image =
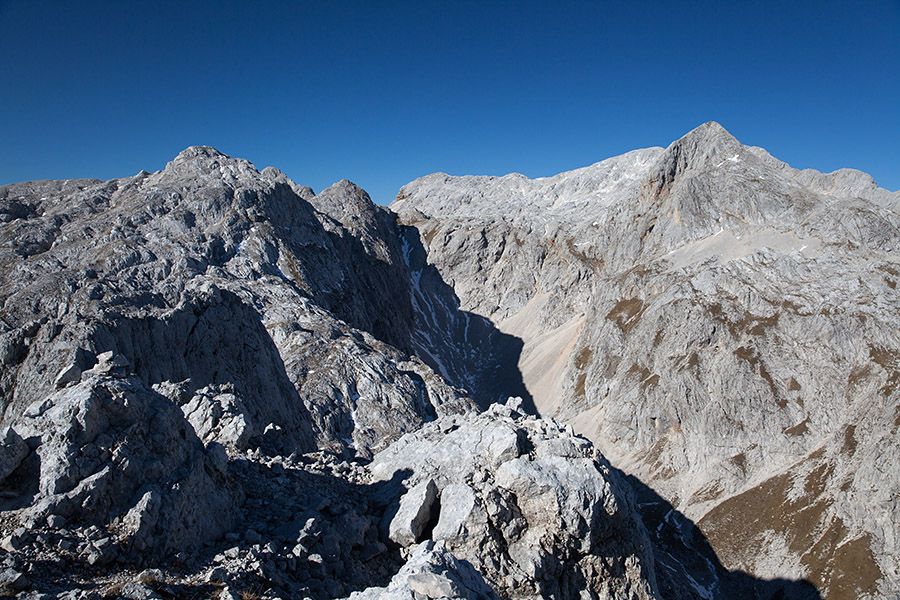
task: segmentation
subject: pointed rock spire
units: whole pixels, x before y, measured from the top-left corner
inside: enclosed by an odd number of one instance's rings
[[[741,153],[743,147],[739,141],[717,122],[709,121],[699,126],[671,144],[658,159],[655,167],[651,168],[642,186],[642,197],[651,201],[657,201],[668,196],[673,184],[683,173],[704,167],[713,159],[717,160],[724,155],[736,155]]]

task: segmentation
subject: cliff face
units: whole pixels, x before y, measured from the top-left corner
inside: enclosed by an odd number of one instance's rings
[[[271,168],[260,173],[246,161],[231,159],[210,148],[189,148],[160,172],[111,181],[32,182],[0,188],[4,204],[2,296],[4,317],[2,382],[5,424],[14,421],[28,403],[53,391],[56,374],[69,365],[83,372],[93,367],[99,354],[111,349],[122,356],[122,368],[208,421],[204,428],[218,431],[220,419],[240,420],[239,431],[226,441],[242,448],[269,428],[271,442],[285,449],[311,450],[318,444],[352,445],[364,455],[435,414],[445,402],[454,405],[466,402],[411,355],[412,312],[407,271],[391,214],[373,205],[363,191],[344,181],[316,196]]]
[[[527,416],[517,400],[478,416],[477,409],[524,389],[515,361],[521,346],[486,319],[462,310],[453,290],[428,263],[417,230],[400,226],[392,212],[372,204],[365,192],[345,180],[316,195],[272,168],[262,170],[203,146],[186,149],[160,172],[109,181],[40,181],[0,188],[0,595],[50,594],[56,597],[222,597],[246,596],[335,598],[371,587],[364,597],[494,597],[573,597],[582,590],[640,598],[657,597],[653,556],[627,484],[586,441],[558,424]],[[408,449],[434,446],[452,449],[438,456]]]
[[[900,590],[897,537],[900,514],[896,511],[900,353],[897,280],[900,276],[900,194],[879,189],[868,175],[847,169],[830,174],[794,170],[759,148],[743,146],[716,123],[707,123],[666,148],[640,150],[551,178],[426,176],[403,187],[391,207],[423,240],[429,261],[453,287],[464,310],[480,315],[523,343],[517,361],[525,386],[542,415],[565,421],[588,437],[645,492],[645,518],[651,531],[659,531],[657,553],[691,575],[677,593],[717,596],[728,583],[703,561],[687,564],[690,553],[710,554],[697,539],[705,537],[724,566],[767,579],[809,579],[826,598],[887,597]],[[674,514],[684,521],[677,531],[656,525],[670,522]],[[693,521],[704,535],[685,536]]]

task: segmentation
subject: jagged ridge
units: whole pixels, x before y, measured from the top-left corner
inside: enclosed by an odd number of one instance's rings
[[[493,593],[466,561],[474,560],[507,597],[521,597],[559,577],[589,577],[592,589],[635,589],[638,597],[655,596],[651,556],[629,540],[644,535],[618,477],[603,468],[587,441],[518,413],[518,403],[478,418],[466,387],[485,405],[516,384],[502,335],[487,321],[462,312],[451,288],[426,263],[416,230],[398,226],[392,213],[373,205],[363,190],[344,180],[317,195],[271,168],[262,170],[206,146],[184,150],[160,172],[111,181],[29,182],[0,188],[0,262],[5,268],[0,280],[0,387],[5,428],[0,437],[0,585],[4,594],[50,593],[63,598],[97,595],[135,598],[249,594],[264,589],[267,597],[333,598],[370,586],[390,583],[461,598]],[[428,422],[432,442],[464,425],[473,440],[490,421],[503,418],[514,443],[507,458],[540,469],[548,457],[605,494],[591,501],[591,520],[606,509],[604,527],[617,532],[587,546],[572,536],[556,541],[553,554],[523,544],[498,567],[488,548],[451,548],[425,540],[408,562],[381,523],[407,493],[402,468],[388,482],[372,476],[368,459]],[[556,532],[516,519],[514,532],[503,529],[522,507],[497,485],[478,500],[489,515],[483,534],[507,546],[527,535],[551,538]],[[497,464],[459,475],[473,484],[493,479]],[[583,520],[579,505],[559,505],[559,522]],[[527,485],[527,477],[506,473],[505,488]],[[544,438],[563,449],[534,454]],[[544,493],[565,496],[564,488],[543,486]],[[629,568],[606,567],[604,561],[627,561]],[[442,519],[453,514],[449,491]],[[602,567],[608,575],[601,581],[591,574]],[[483,451],[475,443],[457,453]]]

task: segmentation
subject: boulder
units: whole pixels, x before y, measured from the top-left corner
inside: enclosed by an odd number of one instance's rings
[[[511,406],[497,405],[479,415],[443,417],[402,438],[376,456],[370,467],[375,481],[391,481],[399,473],[411,473],[405,483],[413,486],[400,502],[407,515],[424,506],[425,490],[432,482],[440,491],[439,513],[430,537],[458,558],[470,562],[499,594],[510,598],[541,597],[568,597],[583,589],[599,596],[621,594],[627,589],[633,598],[648,599],[656,596],[654,567],[647,534],[637,515],[629,489],[610,468],[589,442],[577,437],[558,423],[523,415]],[[443,589],[436,579],[427,579],[432,590]],[[414,539],[407,526],[404,542]]]
[[[452,600],[499,600],[498,596],[479,573],[469,562],[459,559],[451,553],[443,542],[426,541],[414,547],[409,559],[386,587],[380,588],[375,587],[351,594],[348,600],[408,600],[412,598],[446,598]]]
[[[28,455],[30,451],[28,445],[16,431],[11,427],[7,427],[0,431],[0,483],[2,483],[14,470],[20,466],[22,462]]]
[[[389,538],[396,543],[404,547],[412,545],[418,542],[432,517],[432,512],[438,497],[438,489],[434,481],[430,479],[414,485],[400,500],[398,511],[389,524]]]
[[[54,380],[54,386],[58,389],[72,383],[76,383],[80,380],[82,372],[78,366],[74,364],[69,364],[60,370]]]
[[[242,498],[240,490],[233,489],[178,408],[134,378],[96,376],[52,394],[33,417],[23,417],[18,428],[39,439],[40,473],[35,473],[37,494],[24,513],[28,522],[45,522],[49,515],[64,517],[69,525],[92,525],[114,528],[117,536],[92,551],[93,565],[108,562],[119,552],[159,557],[196,548],[228,531],[237,516],[236,506]]]

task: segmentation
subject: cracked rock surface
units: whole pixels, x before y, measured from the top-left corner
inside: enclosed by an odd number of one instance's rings
[[[363,191],[345,180],[316,196],[271,167],[260,172],[247,161],[230,158],[206,146],[186,149],[160,172],[109,181],[84,180],[31,182],[0,187],[0,302],[0,387],[4,424],[12,423],[28,405],[59,387],[74,384],[90,369],[133,374],[183,408],[202,439],[244,448],[264,442],[289,453],[329,445],[370,455],[380,445],[443,411],[464,410],[469,401],[410,353],[412,320],[407,269],[391,214],[373,205]]]
[[[567,422],[591,439],[614,465],[634,476],[649,529],[660,532],[657,556],[683,581],[668,592],[674,596],[728,597],[730,592],[705,550],[674,551],[704,537],[725,566],[768,580],[809,580],[827,598],[892,597],[900,593],[898,430],[900,354],[898,276],[900,269],[900,193],[879,189],[870,176],[847,168],[828,174],[793,169],[760,148],[744,146],[717,124],[708,122],[667,147],[639,150],[574,171],[532,180],[517,174],[495,177],[428,175],[403,187],[391,208],[423,239],[428,261],[457,292],[462,309],[487,319],[522,343],[517,361],[526,387],[541,414]],[[675,514],[685,526],[670,527]]]
[[[625,484],[585,440],[558,425],[525,415],[520,401],[495,405],[482,416],[478,410],[525,388],[513,363],[517,341],[478,316],[462,311],[454,291],[426,261],[421,239],[347,180],[316,195],[270,167],[264,170],[206,147],[191,147],[158,172],[113,180],[42,181],[0,186],[0,594],[24,599],[153,598],[364,598],[656,597],[652,554]],[[423,460],[431,447],[452,449],[456,456]]]
[[[430,535],[456,557],[470,562],[501,596],[509,598],[575,598],[581,589],[599,597],[652,598],[655,594],[653,563],[646,534],[636,517],[629,488],[606,466],[591,444],[555,422],[521,414],[521,399],[512,399],[506,405],[496,404],[482,414],[444,417],[406,435],[376,456],[370,468],[375,480],[389,480],[401,473],[409,473],[403,484],[408,487],[390,524],[392,533],[398,520],[408,533],[408,507],[430,510],[431,529],[396,539],[407,547]],[[427,491],[433,489],[438,501],[428,502]]]

